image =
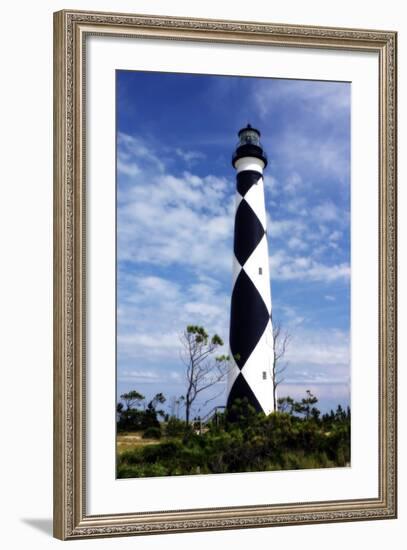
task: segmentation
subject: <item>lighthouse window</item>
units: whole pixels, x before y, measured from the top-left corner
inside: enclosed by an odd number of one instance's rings
[[[263,376],[263,380],[266,380],[267,379],[267,375],[266,371],[263,371],[262,376]]]
[[[262,275],[262,267],[259,267],[258,269],[259,275]]]

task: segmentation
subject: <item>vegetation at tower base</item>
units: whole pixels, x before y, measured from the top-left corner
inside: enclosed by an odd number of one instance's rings
[[[225,473],[302,469],[348,466],[350,462],[350,409],[345,410],[339,405],[336,410],[322,415],[316,406],[318,399],[308,390],[306,396],[298,402],[289,396],[279,399],[280,410],[267,415],[256,412],[245,399],[234,401],[229,411],[218,413],[206,424],[196,421],[189,423],[173,416],[165,415],[157,425],[145,427],[155,415],[151,413],[160,401],[151,402],[150,413],[146,416],[147,408],[138,410],[131,418],[138,418],[132,432],[128,430],[121,418],[124,413],[127,419],[129,411],[124,408],[118,414],[118,428],[119,436],[127,437],[131,434],[139,436],[139,444],[118,452],[118,478]],[[157,422],[160,414],[156,411]]]
[[[308,390],[302,399],[296,400],[289,396],[278,399],[275,411],[268,415],[256,411],[247,397],[233,399],[222,413],[217,407],[211,418],[190,418],[198,397],[207,389],[224,380],[231,365],[230,356],[216,355],[224,343],[216,333],[211,337],[202,326],[188,325],[180,336],[182,347],[182,357],[185,367],[185,395],[175,398],[170,402],[169,413],[164,411],[162,406],[166,401],[164,394],[159,392],[148,402],[136,389],[121,395],[121,401],[117,406],[118,455],[117,474],[119,478],[144,477],[301,469],[346,466],[350,464],[350,409],[344,411],[339,404],[335,411],[322,415],[317,407],[318,399]],[[283,380],[282,375],[286,367],[283,360],[290,336],[277,322],[273,330],[274,346],[274,364],[273,373],[275,381],[272,398],[276,399],[276,386]],[[185,421],[179,418],[180,407],[185,407]]]

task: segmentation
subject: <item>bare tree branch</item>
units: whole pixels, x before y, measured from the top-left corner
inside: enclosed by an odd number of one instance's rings
[[[193,403],[199,394],[225,379],[231,366],[231,364],[229,356],[214,357],[214,353],[224,344],[222,340],[216,333],[211,339],[202,326],[188,325],[180,336],[180,340],[183,347],[180,354],[183,361],[186,367],[185,373],[187,390],[185,396],[186,421],[189,423]]]
[[[277,321],[278,322],[273,322],[273,368],[272,366],[273,374],[273,396],[274,410],[277,410],[277,387],[286,379],[282,375],[286,370],[288,366],[288,363],[281,364],[281,360],[285,355],[292,336],[282,329],[281,323]]]

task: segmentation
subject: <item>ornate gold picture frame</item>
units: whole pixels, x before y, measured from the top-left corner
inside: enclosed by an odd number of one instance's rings
[[[397,403],[396,366],[397,357],[396,338],[397,311],[396,306],[396,51],[397,33],[388,31],[316,27],[263,23],[74,11],[64,10],[54,14],[54,536],[63,539],[263,527],[285,525],[395,518],[397,513],[396,407]],[[87,143],[89,139],[86,114],[87,42],[93,36],[108,36],[112,39],[175,41],[181,46],[186,43],[235,44],[246,47],[287,48],[300,52],[304,49],[370,53],[377,56],[379,112],[377,143],[379,165],[378,172],[377,220],[378,230],[378,340],[375,344],[378,350],[377,407],[377,495],[368,497],[304,502],[264,503],[219,507],[214,499],[213,505],[193,508],[143,509],[140,503],[136,512],[89,513],[87,487],[88,470],[87,379],[87,294],[89,290],[87,275],[87,214],[91,197],[87,197]]]

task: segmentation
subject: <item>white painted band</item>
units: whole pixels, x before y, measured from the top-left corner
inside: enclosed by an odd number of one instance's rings
[[[262,174],[265,165],[262,160],[255,157],[245,157],[238,159],[235,163],[235,167],[238,173],[242,171],[249,170],[253,170],[258,172]]]

